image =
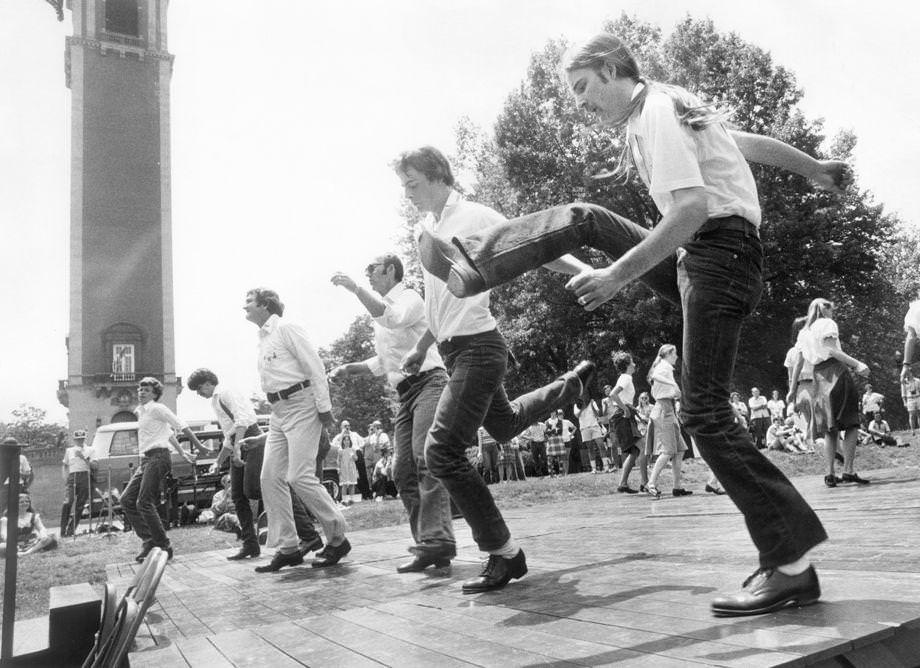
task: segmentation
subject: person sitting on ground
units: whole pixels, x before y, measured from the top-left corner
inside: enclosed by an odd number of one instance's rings
[[[212,499],[210,510],[213,516],[214,528],[217,530],[235,534],[238,538],[242,538],[242,531],[240,523],[232,497],[231,490],[231,482],[230,475],[226,474],[221,479],[222,489],[215,493]]]
[[[389,446],[381,446],[381,456],[375,465],[372,486],[376,502],[382,501],[388,497],[393,498],[397,498],[397,491],[395,483],[392,473],[392,456]]]
[[[867,430],[873,443],[883,446],[899,446],[897,440],[890,435],[891,431],[890,427],[887,422],[882,417],[880,411],[876,411],[872,419],[867,426]]]
[[[24,493],[19,495],[19,502],[18,529],[16,535],[17,550],[20,555],[31,554],[56,548],[59,544],[58,538],[56,534],[47,530],[42,523],[39,513],[32,508],[30,495]],[[6,557],[6,548],[9,541],[8,519],[5,514],[0,520],[0,557]]]
[[[766,442],[768,449],[798,454],[806,452],[799,439],[797,442],[794,431],[794,427],[788,426],[784,423],[783,419],[778,417],[773,417],[771,426],[767,429]]]

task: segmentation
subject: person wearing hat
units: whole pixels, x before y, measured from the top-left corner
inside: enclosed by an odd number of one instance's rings
[[[85,429],[77,429],[72,433],[73,444],[65,450],[62,462],[62,473],[65,484],[65,500],[62,506],[60,528],[61,537],[71,536],[75,533],[84,507],[89,497],[91,470],[85,447],[86,433]]]

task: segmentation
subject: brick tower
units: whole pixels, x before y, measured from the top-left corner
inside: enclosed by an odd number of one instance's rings
[[[73,36],[67,39],[65,59],[66,82],[71,91],[71,218],[69,248],[69,295],[68,376],[59,386],[59,401],[69,408],[70,429],[85,428],[92,433],[98,425],[135,419],[131,411],[136,405],[136,381],[145,376],[155,376],[167,386],[161,401],[174,409],[182,381],[175,376],[172,276],[169,97],[173,56],[167,52],[167,0],[67,0],[73,23]]]

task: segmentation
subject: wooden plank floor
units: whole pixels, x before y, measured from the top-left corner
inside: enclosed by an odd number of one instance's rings
[[[823,519],[831,538],[812,553],[824,588],[820,605],[752,618],[716,619],[709,612],[710,599],[719,591],[735,591],[755,567],[754,551],[739,513],[727,498],[699,493],[683,498],[618,495],[510,511],[505,514],[514,535],[527,554],[529,574],[501,591],[466,597],[460,593],[460,582],[479,573],[481,558],[462,519],[455,522],[460,553],[451,568],[399,576],[394,567],[408,558],[409,533],[405,525],[350,533],[353,551],[342,564],[332,569],[290,568],[274,574],[254,574],[254,562],[227,562],[225,551],[178,555],[168,568],[131,660],[132,666],[440,666],[570,666],[603,665],[660,667],[706,665],[749,667],[816,664],[846,651],[862,659],[853,665],[883,665],[885,650],[873,646],[906,625],[920,630],[920,472],[912,470],[871,471],[872,485],[826,489],[818,477],[798,479],[796,484]],[[108,568],[110,581],[122,586],[132,577],[133,566],[119,563]]]

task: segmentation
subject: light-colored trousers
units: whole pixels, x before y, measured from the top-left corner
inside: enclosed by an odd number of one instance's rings
[[[272,404],[269,435],[266,443],[260,480],[263,500],[268,514],[268,528],[267,547],[275,547],[285,552],[293,551],[299,543],[293,517],[292,504],[288,486],[299,496],[311,513],[321,524],[328,544],[339,544],[344,537],[347,525],[344,517],[316,475],[316,458],[323,428],[312,395],[302,391]]]

